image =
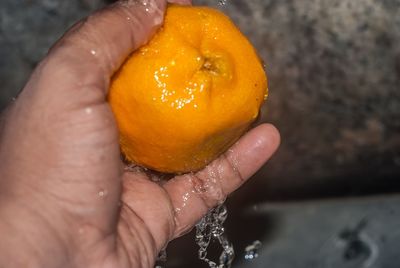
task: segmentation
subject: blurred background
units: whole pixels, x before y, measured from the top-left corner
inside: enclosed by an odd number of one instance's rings
[[[272,160],[256,174],[254,178],[227,200],[229,216],[226,225],[226,231],[238,252],[234,267],[400,267],[400,197],[396,196],[400,189],[400,0],[228,0],[224,6],[217,0],[197,0],[195,4],[214,6],[229,15],[254,44],[265,63],[269,79],[270,96],[263,108],[261,121],[273,123],[281,130],[282,145]],[[65,30],[80,18],[112,1],[98,0],[0,0],[0,110],[4,108],[20,91],[35,66],[46,53],[51,44],[60,37]],[[196,248],[192,233],[169,245],[167,267],[208,267],[197,260]],[[245,260],[244,248],[256,240],[263,242],[257,258],[251,261]]]

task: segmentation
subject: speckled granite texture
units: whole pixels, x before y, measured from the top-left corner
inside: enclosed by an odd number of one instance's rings
[[[283,196],[295,198],[333,194],[360,194],[372,191],[399,190],[400,165],[400,1],[362,0],[313,0],[301,1],[255,0],[251,1],[231,0],[222,9],[232,17],[257,47],[266,64],[269,77],[270,98],[264,108],[263,120],[275,123],[282,132],[282,145],[277,155],[242,192],[245,200],[251,196],[259,201],[267,197],[279,199]],[[217,1],[200,1],[206,5]]]
[[[309,0],[305,1],[287,0],[230,0],[221,9],[232,17],[253,42],[266,63],[270,86],[270,98],[264,107],[262,120],[275,123],[282,132],[282,145],[277,155],[237,196],[236,200],[251,202],[268,199],[295,198],[313,196],[361,193],[400,189],[400,136],[400,0]],[[4,106],[22,87],[32,69],[48,48],[74,21],[104,4],[102,0],[71,0],[67,1],[47,0],[1,0],[0,5],[0,78],[2,89],[0,93],[0,106]],[[217,6],[218,0],[195,1],[195,3]]]

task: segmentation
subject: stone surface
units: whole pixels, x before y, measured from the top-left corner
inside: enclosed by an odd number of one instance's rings
[[[229,14],[255,45],[265,63],[269,79],[270,97],[264,107],[262,120],[276,124],[282,133],[282,145],[277,155],[254,179],[243,193],[243,200],[261,201],[267,199],[300,198],[314,196],[363,194],[368,192],[398,190],[400,185],[400,125],[400,45],[400,1],[362,0],[323,0],[301,1],[256,0],[252,1],[232,0],[220,9]],[[217,1],[204,0],[197,3],[218,6]]]
[[[336,199],[322,201],[283,203],[267,203],[249,207],[241,212],[233,211],[233,215],[229,216],[226,228],[228,236],[235,248],[235,260],[233,268],[333,268],[399,268],[399,250],[400,232],[398,227],[400,223],[400,195],[387,197]],[[167,250],[168,260],[166,267],[173,268],[187,267],[206,268],[206,264],[197,259],[193,233],[183,238],[172,242]],[[261,241],[262,245],[258,252],[258,258],[251,261],[245,259],[245,248],[257,240]],[[210,251],[210,255],[214,261],[221,251],[220,247]]]
[[[194,3],[216,6],[231,16],[246,35],[251,39],[265,63],[269,78],[270,97],[264,107],[262,120],[275,123],[282,132],[282,145],[278,153],[238,195],[237,200],[253,202],[271,199],[299,198],[315,196],[358,194],[380,191],[400,190],[400,181],[396,179],[400,173],[400,47],[400,0],[315,0],[309,1],[279,0],[231,0],[221,7],[216,0],[199,0]],[[51,45],[68,27],[91,11],[104,5],[103,0],[72,0],[68,1],[46,0],[3,0],[0,4],[0,79],[2,86],[0,93],[0,108],[4,106],[23,86],[32,69],[43,56]]]
[[[2,0],[0,3],[0,79],[2,88],[0,92],[0,109],[2,109],[23,87],[32,70],[39,60],[44,57],[50,47],[72,24],[86,15],[91,11],[104,5],[103,0],[70,0],[66,1],[52,0]]]

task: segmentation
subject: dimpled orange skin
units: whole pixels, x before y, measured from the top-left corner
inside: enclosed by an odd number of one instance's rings
[[[116,118],[120,134],[120,143],[121,149],[127,160],[154,170],[167,173],[182,173],[199,170],[223,153],[240,138],[257,116],[264,99],[267,95],[267,79],[261,62],[251,44],[228,18],[219,11],[206,7],[196,7],[172,5],[167,8],[164,25],[148,44],[132,54],[113,78],[108,99]]]

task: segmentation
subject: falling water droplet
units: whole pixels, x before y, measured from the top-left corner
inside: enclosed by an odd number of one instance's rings
[[[98,192],[98,196],[102,198],[106,197],[108,193],[108,191],[103,189],[102,189]]]
[[[165,248],[161,250],[156,260],[155,268],[164,268],[165,266],[165,264],[167,260],[167,253]]]
[[[256,240],[250,245],[245,248],[245,259],[250,261],[255,259],[259,256],[258,254],[258,250],[261,248],[262,244],[259,240]]]
[[[225,6],[227,4],[227,0],[219,0],[218,4],[221,6]]]

